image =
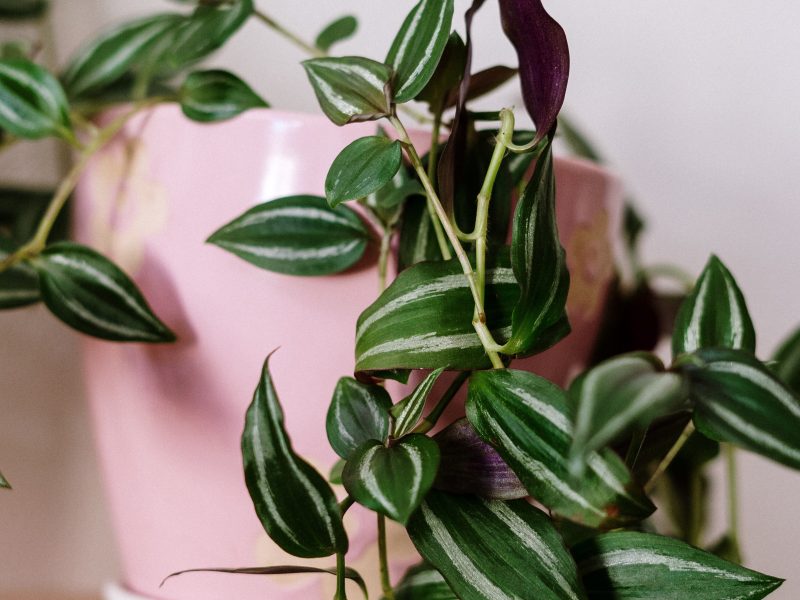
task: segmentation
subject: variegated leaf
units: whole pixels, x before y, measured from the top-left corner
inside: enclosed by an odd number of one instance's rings
[[[424,562],[413,566],[408,569],[401,580],[394,589],[394,600],[459,600],[453,592],[441,574],[432,566]]]
[[[774,365],[773,370],[776,374],[795,394],[800,395],[800,328],[783,342],[774,357]]]
[[[364,137],[356,140],[343,149],[333,162],[328,172],[325,183],[325,192],[329,205],[333,207],[345,201],[363,198],[379,190],[391,181],[401,167],[402,153],[400,142],[380,135]]]
[[[326,53],[334,44],[347,40],[355,34],[358,27],[357,19],[351,15],[346,15],[328,24],[317,36],[314,43],[316,47]]]
[[[338,381],[326,418],[326,429],[329,442],[336,453],[345,460],[362,444],[370,439],[383,443],[389,435],[390,423],[389,410],[393,404],[387,391],[380,386],[363,384],[350,377],[343,377]]]
[[[208,70],[194,72],[187,76],[179,92],[181,109],[188,118],[201,122],[212,122],[225,120],[236,116],[249,109],[269,106],[246,82],[225,70]]]
[[[411,432],[415,427],[421,416],[430,392],[437,380],[444,370],[444,368],[439,368],[429,373],[415,388],[411,394],[393,406],[390,410],[390,412],[394,419],[392,430],[392,436],[397,439]]]
[[[0,273],[0,309],[14,308],[28,305],[38,302],[40,298],[38,277],[34,269],[26,263],[19,263]],[[0,238],[0,260],[6,258],[13,249],[13,245],[3,238]]]

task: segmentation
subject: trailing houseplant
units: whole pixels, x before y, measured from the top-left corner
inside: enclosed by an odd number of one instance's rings
[[[800,404],[797,398],[798,336],[786,342],[774,367],[755,358],[755,334],[742,293],[725,264],[713,256],[678,310],[672,329],[672,360],[665,366],[630,317],[653,312],[648,280],[633,261],[634,279],[618,291],[619,311],[596,354],[598,362],[565,388],[512,366],[510,360],[538,353],[558,343],[570,330],[565,308],[570,279],[556,226],[552,146],[566,89],[569,61],[565,33],[536,0],[500,0],[504,29],[517,50],[523,98],[537,131],[515,131],[514,112],[472,113],[466,102],[514,73],[502,68],[471,74],[471,20],[484,2],[476,0],[467,12],[467,39],[452,34],[453,1],[422,0],[409,13],[383,62],[361,57],[326,57],[325,34],[308,50],[317,56],[303,63],[323,111],[337,125],[381,119],[387,128],[346,146],[327,173],[325,197],[274,198],[219,229],[208,241],[260,267],[296,276],[341,272],[362,258],[373,230],[379,232],[380,297],[363,312],[356,327],[355,377],[344,377],[335,389],[327,420],[327,437],[341,460],[329,478],[348,492],[341,504],[324,478],[292,450],[267,360],[246,418],[242,446],[247,486],[266,533],[287,552],[304,558],[336,555],[337,598],[345,598],[345,578],[361,579],[344,565],[348,541],[341,517],[355,502],[377,513],[381,542],[387,517],[403,524],[424,560],[395,586],[389,580],[385,543],[380,543],[379,561],[386,598],[764,598],[781,582],[697,548],[697,506],[690,507],[683,540],[656,535],[647,519],[656,508],[649,495],[663,480],[680,487],[683,473],[697,471],[719,443],[740,445],[794,468],[800,467]],[[276,23],[246,2],[210,1],[188,15],[163,15],[124,26],[89,46],[62,77],[71,103],[54,77],[24,58],[0,62],[5,139],[56,135],[81,153],[29,241],[6,252],[0,277],[7,307],[41,298],[57,316],[80,331],[108,339],[157,342],[173,339],[123,272],[95,251],[67,243],[47,244],[48,236],[86,161],[137,111],[175,97],[166,81],[224,42],[251,13],[276,28]],[[226,72],[195,71],[184,79],[177,97],[188,118],[217,121],[264,103],[241,80]],[[409,137],[399,108],[415,98],[428,104],[432,117],[431,150],[423,157]],[[82,118],[121,90],[135,104],[99,131]],[[429,436],[462,385],[467,388],[466,417]],[[379,381],[387,378],[406,381],[417,370],[429,370],[408,396],[394,403]],[[233,571],[262,574],[308,572],[309,566],[265,566]],[[737,560],[738,545],[734,528],[715,552]],[[443,396],[428,398],[443,370],[457,372]],[[402,272],[388,284],[389,254],[396,239]],[[629,248],[633,257],[638,223],[630,211]],[[361,212],[346,207],[345,201],[359,201]],[[331,29],[351,31],[349,19]],[[444,112],[452,106],[456,114],[445,124]]]

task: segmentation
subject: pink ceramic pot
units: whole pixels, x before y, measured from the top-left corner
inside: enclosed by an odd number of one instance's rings
[[[244,417],[266,353],[280,347],[270,363],[295,449],[325,474],[336,459],[325,437],[325,415],[336,380],[354,369],[354,326],[360,311],[377,296],[377,274],[372,264],[336,276],[310,279],[267,273],[205,242],[206,236],[257,202],[290,194],[321,193],[329,165],[340,150],[352,140],[375,132],[374,123],[337,128],[322,117],[263,110],[215,126],[188,122],[174,106],[164,106],[133,121],[115,144],[99,155],[79,186],[76,218],[80,239],[113,257],[131,273],[160,317],[176,331],[180,341],[174,345],[117,344],[87,339],[84,346],[87,385],[122,562],[124,586],[143,597],[176,600],[265,599],[305,600],[332,597],[332,576],[255,577],[212,574],[185,575],[158,587],[163,577],[173,571],[196,567],[237,567],[308,562],[285,555],[266,537],[254,512],[243,481],[239,442]],[[609,232],[618,227],[620,195],[616,180],[587,162],[556,160],[560,226],[572,273],[569,311],[575,332],[555,349],[525,364],[560,382],[585,359],[596,330],[612,268]],[[348,563],[367,576],[377,572],[373,515],[353,509],[347,515],[351,544]],[[413,550],[400,527],[389,530],[396,574],[415,559]],[[332,558],[310,562],[331,567]]]

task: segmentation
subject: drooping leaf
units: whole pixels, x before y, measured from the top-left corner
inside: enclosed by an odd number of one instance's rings
[[[323,111],[333,123],[340,126],[351,122],[373,120],[389,115],[391,111],[390,86],[392,71],[390,67],[372,60],[360,57],[320,58],[307,60],[302,63]]]
[[[540,0],[500,0],[500,10],[503,29],[516,50],[519,61],[519,72],[523,99],[527,110],[536,125],[538,139],[542,139],[549,134],[556,124],[558,114],[565,98],[570,66],[569,50],[565,33],[559,24],[546,12]]]
[[[453,0],[420,0],[409,13],[401,27],[390,48],[385,62],[395,70],[393,100],[398,103],[406,102],[416,97],[429,81],[437,67],[451,32],[454,7]]]
[[[447,108],[446,103],[451,96],[457,98],[457,88],[462,77],[466,60],[466,46],[457,32],[453,32],[448,39],[440,60],[433,75],[425,86],[416,96],[416,100],[428,103],[430,112],[436,114]]]
[[[423,562],[409,568],[394,589],[394,600],[459,600],[453,592],[441,574],[429,564]]]
[[[755,351],[755,331],[743,295],[731,273],[717,257],[712,255],[697,282],[694,289],[681,307],[676,321],[672,342],[673,356],[694,351],[701,348],[726,348],[743,349],[751,352]]]
[[[37,139],[49,136],[56,136],[69,140],[75,139],[69,116],[69,106],[65,95],[57,79],[45,69],[26,59],[0,59],[0,128],[17,137],[28,139]]]
[[[12,489],[11,485],[3,475],[4,474],[0,473],[0,488],[5,489]]]
[[[48,7],[48,0],[0,0],[0,18],[5,19],[23,19],[36,18],[44,14]]]
[[[575,547],[573,552],[583,584],[590,600],[639,600],[643,599],[674,600],[724,600],[737,599],[759,600],[780,586],[783,580],[765,575],[726,561],[673,538],[640,532],[626,531],[600,535]]]
[[[402,153],[400,141],[391,140],[383,136],[368,136],[356,140],[343,149],[333,162],[328,172],[325,183],[325,192],[329,205],[333,207],[345,201],[363,198],[385,186],[397,174],[402,162]]]
[[[232,73],[222,70],[193,71],[186,79],[181,87],[179,94],[181,109],[188,118],[202,122],[210,122],[226,120],[236,116],[249,109],[261,107],[269,107],[267,103],[246,83]]]
[[[430,392],[437,380],[444,370],[443,367],[432,371],[417,385],[411,394],[390,408],[390,412],[394,419],[392,430],[392,436],[395,438],[400,438],[412,431],[421,417],[427,399]]]
[[[775,363],[773,369],[776,374],[795,394],[800,395],[800,329],[798,329],[788,338],[783,342],[777,351],[773,359]]]
[[[291,275],[325,275],[343,271],[358,262],[364,254],[369,237],[369,233],[355,212],[344,205],[331,209],[323,197],[300,195],[272,200],[252,208],[211,235],[207,241],[218,246],[263,269]]]
[[[7,309],[25,306],[38,302],[40,298],[38,277],[34,269],[25,263],[19,263],[0,273],[0,309]],[[6,258],[14,249],[13,245],[4,238],[0,238],[0,261]]]
[[[268,366],[269,356],[263,367],[262,375],[247,413],[244,432],[241,441],[246,483],[257,514],[265,530],[275,543],[292,555],[307,558],[328,556],[338,552],[347,552],[348,542],[335,495],[322,476],[294,452],[284,427],[283,414]]]
[[[653,512],[654,507],[635,482],[619,457],[609,449],[590,453],[586,456],[587,470],[582,478],[572,477],[569,470],[569,450],[572,442],[573,428],[569,416],[568,400],[564,391],[548,381],[531,373],[515,370],[477,371],[471,375],[466,407],[468,419],[482,438],[494,446],[520,479],[532,496],[558,515],[591,527],[609,527],[639,521]]]
[[[343,484],[348,493],[359,503],[404,524],[419,505],[432,486],[439,464],[439,450],[435,442],[426,436],[419,434],[410,434],[388,447],[374,440],[366,441],[349,458],[342,475]]]
[[[426,261],[441,261],[442,257],[434,229],[426,206],[427,202],[425,196],[411,197],[406,201],[403,209],[398,254],[398,270],[402,271],[415,264]]]
[[[315,46],[322,51],[326,52],[335,44],[350,38],[356,33],[358,25],[357,19],[351,15],[347,15],[333,21],[324,28],[318,35],[315,40]]]
[[[496,65],[477,72],[471,75],[466,94],[466,101],[478,98],[495,90],[518,74],[518,70],[513,68],[501,65]],[[455,107],[458,101],[458,90],[452,88],[445,101],[445,108],[450,108]]]
[[[42,300],[52,313],[72,328],[91,336],[114,341],[137,341],[154,343],[171,342],[175,340],[175,336],[153,313],[139,290],[124,272],[102,255],[87,247],[67,242],[59,242],[48,247],[31,263],[38,274]]]
[[[517,600],[521,598],[534,598],[538,600],[585,599],[579,583],[574,563],[552,523],[546,515],[523,500],[505,502],[483,500],[470,496],[459,496],[433,490],[407,525],[409,534],[421,555],[442,574],[457,597],[463,600]]]
[[[367,440],[375,440],[382,444],[389,435],[390,423],[389,412],[392,402],[388,392],[380,386],[363,384],[350,377],[343,377],[338,381],[326,418],[326,429],[329,442],[336,453],[347,461],[355,450]]]

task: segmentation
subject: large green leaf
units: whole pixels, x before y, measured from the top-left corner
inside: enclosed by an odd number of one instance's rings
[[[317,36],[315,40],[315,46],[321,50],[326,52],[335,44],[345,40],[353,36],[356,32],[358,25],[357,19],[351,15],[347,15],[337,19],[326,26]]]
[[[394,88],[394,101],[400,103],[412,100],[426,85],[435,71],[450,36],[454,9],[453,0],[420,0],[408,14],[389,50],[386,61],[395,71]]]
[[[96,251],[81,245],[65,242],[59,242],[48,247],[36,258],[31,261],[39,276],[42,300],[54,314],[72,328],[92,336],[113,341],[138,341],[156,343],[175,341],[175,336],[153,313],[139,290],[122,270]]]
[[[389,410],[393,404],[387,391],[380,386],[363,384],[350,377],[342,377],[337,384],[326,416],[326,429],[329,442],[336,453],[344,459],[348,459],[356,448],[368,440],[374,440],[383,443],[389,435],[390,423]]]
[[[439,452],[437,443],[422,434],[412,434],[387,447],[375,440],[366,441],[349,458],[342,474],[342,480],[346,490],[358,503],[404,524],[419,505],[433,484],[439,464]]]
[[[717,257],[712,255],[697,282],[693,291],[681,306],[675,325],[672,342],[673,356],[694,351],[701,348],[726,348],[743,349],[754,353],[756,341],[755,333],[743,295],[731,273]]]
[[[356,140],[343,149],[333,162],[328,172],[325,183],[325,193],[330,206],[334,207],[344,201],[359,199],[379,190],[391,181],[401,167],[402,153],[400,142],[379,135],[364,137]]]
[[[415,388],[411,394],[393,406],[390,411],[394,419],[392,430],[392,437],[399,438],[411,432],[415,427],[421,416],[430,392],[437,380],[444,370],[442,367],[429,373]]]
[[[335,495],[322,476],[294,452],[284,427],[283,414],[268,366],[269,356],[264,364],[262,375],[247,413],[241,442],[246,484],[258,516],[264,528],[274,542],[292,555],[306,558],[326,556],[347,551],[348,541]]]
[[[67,139],[74,139],[69,114],[69,106],[62,88],[57,79],[45,69],[26,59],[11,58],[0,60],[0,128],[17,137],[28,139],[37,139],[52,135]]]
[[[701,364],[686,366],[690,381],[690,393],[696,404],[694,419],[697,429],[712,439],[731,442],[796,469],[800,469],[800,399],[786,387],[764,366],[747,351],[726,349],[712,349],[697,351],[694,356]]]
[[[369,238],[369,233],[355,212],[344,205],[331,209],[323,197],[300,195],[272,200],[252,208],[211,235],[207,241],[218,246],[263,269],[293,275],[325,275],[343,271],[358,262],[364,254]]]
[[[781,344],[774,357],[774,365],[773,370],[776,374],[795,394],[800,395],[800,328]]]
[[[589,453],[586,458],[587,470],[582,478],[571,477],[568,459],[573,433],[566,393],[557,386],[529,372],[513,370],[476,371],[471,377],[466,407],[468,419],[482,438],[494,446],[517,475],[533,497],[559,515],[590,527],[610,527],[641,520],[653,512],[654,506],[636,484],[620,458],[610,450]]]
[[[269,106],[249,85],[233,74],[223,70],[194,71],[186,79],[181,87],[179,94],[181,108],[184,114],[191,119],[202,122],[213,122],[232,118],[249,109]]]
[[[413,566],[408,569],[401,580],[394,588],[394,600],[459,600],[453,592],[441,574],[432,566],[424,562]]]
[[[582,543],[572,549],[583,584],[590,600],[759,600],[780,586],[783,580],[758,573],[727,561],[675,539],[658,535],[630,531],[604,534]]]
[[[34,269],[25,263],[19,263],[0,273],[0,309],[14,308],[28,305],[38,302],[40,298],[38,277]],[[8,256],[13,249],[13,245],[3,238],[0,238],[0,261]]]
[[[482,500],[471,496],[458,496],[435,491],[430,493],[408,525],[408,532],[419,553],[442,574],[458,598],[465,600],[518,600],[526,597],[541,600],[581,599],[586,598],[579,584],[575,565],[551,521],[546,515],[523,500],[506,502]]]
[[[355,121],[375,120],[391,114],[390,87],[392,72],[390,67],[372,60],[360,57],[336,58],[319,58],[307,60],[302,63],[314,90],[321,108],[331,121],[340,126]]]
[[[417,264],[403,271],[375,302],[363,312],[358,321],[356,335],[356,371],[365,371],[401,368],[443,368],[467,370],[491,366],[472,324],[473,305],[466,279],[457,260],[444,262],[426,262]],[[505,252],[499,250],[495,263],[487,268],[486,310],[489,328],[494,331],[495,339],[504,339],[509,334],[511,313],[518,297],[518,287]]]

